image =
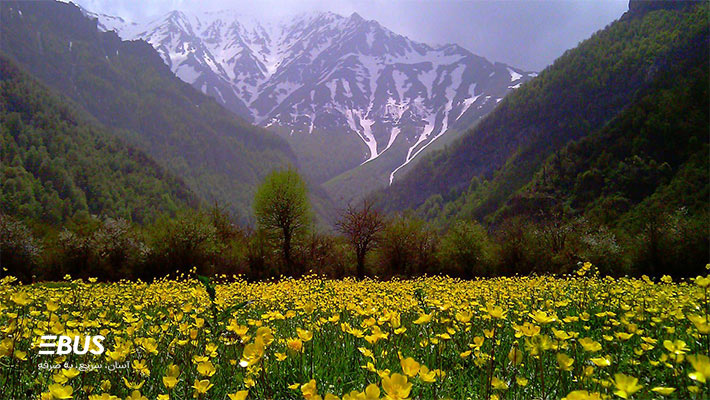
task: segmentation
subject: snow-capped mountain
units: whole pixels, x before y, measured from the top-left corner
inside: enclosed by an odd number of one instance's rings
[[[397,172],[434,141],[459,122],[466,121],[466,127],[494,108],[507,92],[518,87],[535,74],[482,58],[457,45],[432,46],[412,41],[356,14],[346,17],[328,12],[310,13],[284,19],[260,20],[231,11],[207,12],[192,14],[174,11],[160,17],[138,22],[128,22],[118,17],[86,12],[98,19],[100,29],[114,30],[124,39],[144,39],[156,49],[177,76],[212,97],[237,114],[259,125],[270,127],[297,142],[305,135],[328,135],[345,131],[358,138],[345,161],[340,160],[321,177],[323,181],[357,166],[387,156],[386,178],[391,183]],[[327,158],[332,152],[327,148],[310,148],[309,153],[318,153]],[[332,140],[306,140],[314,147]]]

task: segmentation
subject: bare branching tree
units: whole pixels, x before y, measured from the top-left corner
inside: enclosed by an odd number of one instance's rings
[[[340,220],[336,223],[336,227],[348,240],[355,250],[357,262],[357,275],[358,279],[362,279],[364,275],[365,258],[368,252],[376,246],[381,232],[385,226],[384,218],[378,211],[373,208],[372,203],[368,201],[364,201],[359,209],[349,205],[346,210],[342,213]]]

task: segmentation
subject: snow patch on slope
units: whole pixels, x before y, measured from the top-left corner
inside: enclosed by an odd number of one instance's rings
[[[510,73],[511,76],[510,81],[513,82],[522,78],[522,74],[520,74],[508,67],[509,68],[507,68]]]
[[[369,119],[364,118],[359,110],[346,110],[345,114],[347,118],[348,125],[363,141],[369,150],[369,158],[362,163],[363,164],[378,157],[377,148],[377,143],[371,132],[371,128],[374,121]]]
[[[476,117],[490,109],[490,98],[497,102],[510,90],[517,88],[533,74],[520,73],[505,65],[491,63],[458,46],[432,46],[413,42],[370,21],[328,13],[314,13],[266,19],[228,11],[188,13],[174,12],[138,23],[129,22],[120,18],[96,14],[102,30],[114,29],[124,40],[143,39],[152,45],[179,78],[194,85],[223,104],[238,102],[238,110],[248,109],[248,118],[263,126],[277,126],[294,135],[330,132],[350,128],[365,144],[370,154],[363,155],[364,163],[374,160],[393,147],[399,148],[391,154],[407,154],[396,160],[397,169],[390,172],[390,184],[396,172],[413,160],[467,111]],[[497,77],[510,75],[510,84],[500,83]],[[388,145],[378,153],[378,140]],[[231,88],[233,94],[223,93],[225,88]],[[471,106],[477,102],[477,109],[471,112]]]

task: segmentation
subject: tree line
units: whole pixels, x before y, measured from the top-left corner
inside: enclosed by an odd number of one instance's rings
[[[193,272],[204,275],[230,276],[239,275],[251,280],[303,275],[313,273],[335,278],[348,276],[385,278],[440,274],[466,278],[514,274],[571,273],[579,262],[590,261],[603,273],[612,275],[635,274],[693,276],[707,263],[707,216],[697,218],[680,209],[672,213],[648,215],[643,230],[633,237],[601,225],[595,225],[582,217],[566,218],[561,214],[551,214],[544,217],[514,216],[495,226],[486,227],[473,220],[458,220],[445,228],[437,227],[410,213],[389,216],[378,211],[368,200],[342,209],[333,232],[325,233],[315,229],[305,183],[294,169],[272,171],[256,192],[254,202],[255,226],[238,225],[225,208],[215,205],[208,209],[183,211],[174,216],[164,215],[147,224],[134,224],[122,219],[94,216],[72,221],[60,229],[32,228],[16,218],[0,214],[0,264],[6,273],[16,276],[24,282],[61,279],[65,276],[106,280],[135,279],[149,280],[169,275]]]

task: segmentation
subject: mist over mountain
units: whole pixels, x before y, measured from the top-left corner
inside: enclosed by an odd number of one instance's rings
[[[389,185],[398,175],[398,171],[448,131],[466,128],[493,109],[509,91],[519,87],[537,74],[499,63],[493,63],[457,45],[432,46],[415,42],[355,13],[348,17],[326,12],[310,12],[287,18],[259,19],[228,10],[217,12],[189,13],[178,11],[144,21],[130,22],[118,17],[84,11],[88,15],[98,18],[100,29],[116,31],[124,40],[144,39],[156,49],[164,61],[179,78],[212,97],[235,113],[254,123],[278,132],[289,141],[304,168],[319,182],[324,182],[366,163],[373,163],[356,182],[347,181],[347,187],[359,186],[362,195],[375,185]],[[337,181],[325,187],[338,186]]]

